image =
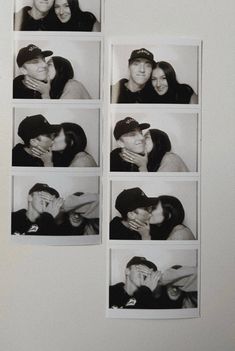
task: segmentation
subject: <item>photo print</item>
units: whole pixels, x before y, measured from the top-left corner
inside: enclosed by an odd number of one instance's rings
[[[13,98],[18,99],[38,99],[75,100],[88,101],[100,99],[100,50],[101,42],[92,40],[81,41],[83,40],[56,37],[43,40],[39,39],[25,40],[16,40],[15,45],[14,70],[13,89]]]
[[[17,237],[19,241],[55,244],[75,244],[95,244],[100,242],[100,190],[99,177],[86,175],[80,176],[60,174],[42,174],[32,175],[17,175],[13,176],[12,187],[12,210],[11,231],[12,237]]]
[[[14,31],[53,31],[92,32],[101,32],[101,0],[49,0],[45,1],[37,0],[15,0],[14,17]]]
[[[116,180],[111,182],[111,204],[110,213],[109,236],[109,240],[125,240],[126,242],[130,240],[172,240],[183,241],[188,240],[193,241],[198,238],[198,186],[197,181],[170,180],[166,180],[153,178],[149,182],[146,178],[142,180]]]
[[[111,69],[110,92],[110,102],[116,104],[144,103],[155,104],[198,104],[199,86],[199,44],[184,45],[180,44],[169,44],[165,43],[153,44],[144,44],[144,43],[133,45],[117,43],[111,45]]]
[[[176,113],[149,109],[140,111],[134,110],[125,112],[113,111],[112,115],[111,136],[110,168],[110,172],[197,172],[198,168],[198,117],[197,113],[181,112],[177,111]]]
[[[110,272],[108,286],[108,301],[107,316],[113,318],[150,318],[154,319],[163,318],[173,318],[196,317],[199,315],[198,260],[198,253],[196,249],[190,248],[174,248],[158,247],[155,245],[146,245],[142,247],[137,246],[121,248],[114,248],[110,249]]]
[[[55,107],[38,107],[36,108],[14,108],[14,115],[13,145],[12,154],[12,166],[23,167],[76,167],[89,169],[100,166],[100,113],[99,109],[78,108],[69,106],[60,108]]]

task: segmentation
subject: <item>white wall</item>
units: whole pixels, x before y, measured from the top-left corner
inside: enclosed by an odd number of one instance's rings
[[[1,215],[0,228],[0,317],[1,321],[0,338],[1,349],[5,351],[78,351],[138,351],[167,351],[171,350],[192,351],[234,351],[234,273],[232,269],[234,265],[234,194],[233,190],[235,169],[232,160],[234,153],[234,96],[235,84],[231,74],[234,70],[234,52],[232,48],[234,40],[234,1],[206,0],[170,0],[162,2],[154,0],[139,1],[135,0],[106,0],[106,30],[108,35],[134,35],[194,36],[203,39],[203,124],[202,147],[202,203],[201,318],[181,320],[109,320],[105,318],[105,288],[106,270],[105,239],[103,245],[88,247],[70,247],[19,245],[11,243],[9,239],[10,184],[11,130],[11,88],[12,39],[11,32],[12,24],[10,20],[12,15],[11,2],[1,1],[0,36],[1,49],[0,58],[0,86],[1,106],[0,143],[1,147],[0,170],[0,211]]]

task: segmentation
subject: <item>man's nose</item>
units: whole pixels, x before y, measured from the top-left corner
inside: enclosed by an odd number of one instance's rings
[[[140,70],[141,72],[145,72],[145,63],[141,62],[140,65]]]

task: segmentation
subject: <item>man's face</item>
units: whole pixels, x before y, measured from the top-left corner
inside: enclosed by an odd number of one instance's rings
[[[48,193],[44,191],[36,191],[29,195],[29,203],[30,203],[32,208],[39,214],[41,214],[46,211],[45,210],[49,203],[53,201],[55,198],[55,196]]]
[[[31,139],[31,146],[37,147],[38,146],[39,146],[45,150],[45,151],[49,150],[53,143],[54,134],[49,134],[47,135],[40,135],[33,139]]]
[[[54,2],[54,0],[33,0],[33,6],[35,9],[43,14],[47,14],[52,6]]]
[[[48,67],[44,57],[40,55],[40,56],[37,57],[29,61],[25,62],[23,66],[21,67],[22,73],[36,79],[42,81],[47,81]]]
[[[151,207],[144,207],[142,208],[138,208],[133,211],[135,215],[135,219],[136,219],[144,223],[146,223],[150,220],[151,214]]]
[[[126,275],[127,275],[130,282],[136,286],[136,288],[140,287],[143,283],[143,282],[147,277],[149,275],[153,272],[153,270],[144,265],[140,265],[133,265],[130,267],[126,269]]]
[[[149,79],[151,75],[152,71],[152,66],[151,62],[146,59],[142,58],[138,58],[131,62],[129,65],[130,78],[129,79],[137,85],[140,86],[144,86]]]
[[[120,138],[119,140],[119,144],[121,147],[125,147],[128,150],[139,154],[144,153],[145,149],[145,140],[141,130],[139,128],[137,129],[132,131],[128,133],[123,134]]]

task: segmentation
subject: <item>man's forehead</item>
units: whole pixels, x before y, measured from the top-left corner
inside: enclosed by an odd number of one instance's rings
[[[152,65],[151,61],[145,58],[137,58],[133,59],[130,63],[130,65],[135,62],[148,63],[151,65]]]
[[[40,59],[45,60],[45,57],[44,56],[39,54],[39,55],[36,56],[30,60],[27,61],[23,64],[33,64],[36,62],[34,61]]]

